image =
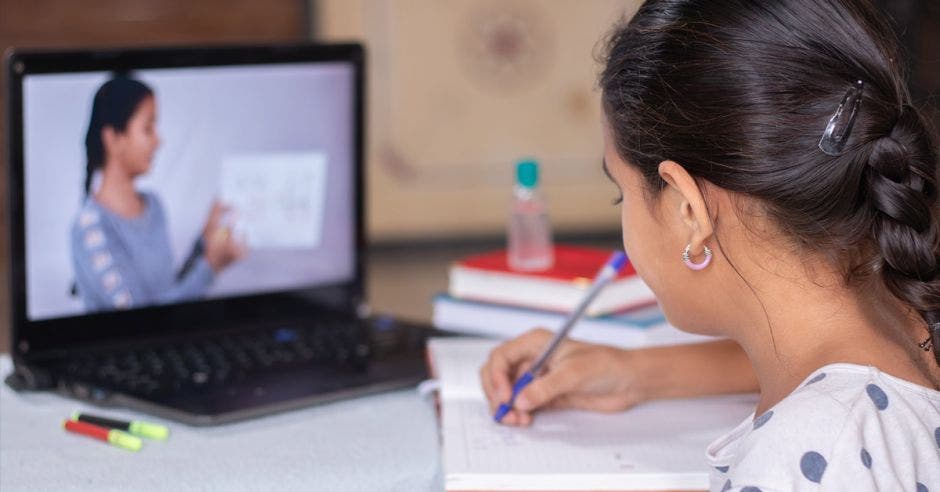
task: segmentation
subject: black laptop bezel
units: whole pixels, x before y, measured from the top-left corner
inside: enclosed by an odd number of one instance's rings
[[[329,44],[306,44],[121,49],[64,51],[11,51],[6,58],[8,89],[8,202],[10,233],[9,290],[13,357],[25,361],[59,356],[81,347],[106,343],[115,344],[138,339],[186,336],[223,329],[232,329],[274,319],[297,319],[313,317],[326,310],[355,313],[365,300],[364,151],[364,121],[365,51],[358,43]],[[224,298],[35,321],[27,318],[26,291],[23,120],[23,81],[26,76],[38,74],[98,71],[129,71],[146,69],[298,63],[343,62],[352,65],[354,75],[353,116],[353,153],[354,257],[354,276],[348,282],[264,294]]]

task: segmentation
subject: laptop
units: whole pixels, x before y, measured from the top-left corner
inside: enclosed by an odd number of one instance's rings
[[[418,324],[371,316],[365,297],[364,178],[363,173],[364,51],[358,44],[46,52],[14,52],[7,56],[9,125],[10,272],[12,352],[15,370],[6,382],[17,389],[51,390],[102,406],[123,406],[194,425],[211,425],[415,384],[425,378],[424,341],[430,330]]]

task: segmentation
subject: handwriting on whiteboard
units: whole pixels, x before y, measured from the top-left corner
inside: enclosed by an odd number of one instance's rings
[[[223,159],[221,190],[221,200],[233,209],[231,220],[237,233],[242,234],[250,249],[279,248],[316,248],[321,241],[327,188],[327,158],[323,152],[283,152],[281,153],[245,154],[228,156]]]

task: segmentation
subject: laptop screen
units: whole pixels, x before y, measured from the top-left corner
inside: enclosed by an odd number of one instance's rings
[[[103,70],[26,74],[22,80],[22,149],[26,319],[33,321],[311,288],[352,281],[356,273],[355,143],[355,66],[341,61],[195,67],[153,68],[116,72]]]

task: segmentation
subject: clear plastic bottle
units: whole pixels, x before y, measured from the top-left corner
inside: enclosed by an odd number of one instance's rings
[[[522,271],[537,271],[551,268],[554,262],[553,248],[551,228],[546,205],[538,193],[538,163],[534,160],[521,160],[516,167],[516,183],[513,189],[513,198],[510,209],[510,218],[508,226],[508,263],[511,269]]]

